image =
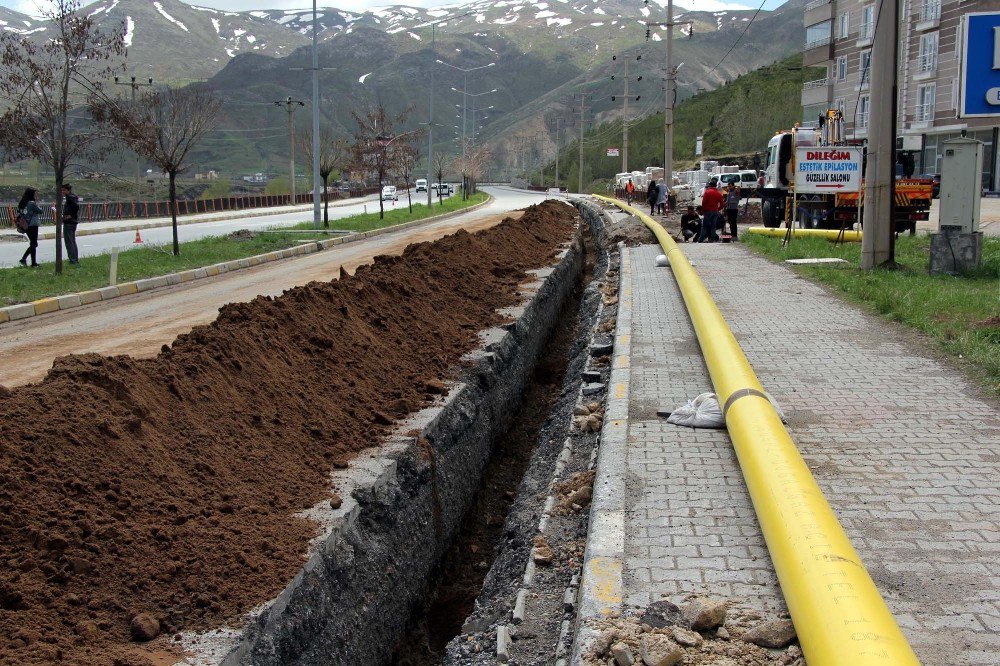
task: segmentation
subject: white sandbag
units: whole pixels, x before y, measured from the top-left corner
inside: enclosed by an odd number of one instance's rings
[[[718,429],[726,427],[722,411],[715,393],[707,392],[699,395],[685,405],[674,410],[667,419],[667,423],[696,428],[713,428]]]
[[[656,267],[665,267],[669,266],[669,261],[665,254],[661,254],[656,257],[655,262]]]

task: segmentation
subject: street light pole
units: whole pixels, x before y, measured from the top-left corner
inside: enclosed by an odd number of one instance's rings
[[[321,186],[320,167],[319,78],[318,53],[317,43],[318,35],[317,0],[313,0],[312,23],[312,139],[313,201],[314,228],[321,228],[320,188]],[[294,205],[294,185],[292,185],[293,199]],[[326,197],[325,188],[322,196]],[[292,173],[294,183],[294,167]]]
[[[476,95],[467,95],[467,79],[468,73],[495,66],[496,62],[491,62],[485,65],[471,68],[465,68],[459,67],[438,59],[437,63],[446,65],[463,73],[463,88],[462,92],[463,96],[462,133],[462,149],[463,193],[466,167],[466,131],[467,99],[468,96],[478,96]],[[495,92],[495,89],[489,92]]]
[[[664,178],[669,196],[672,187],[673,131],[674,94],[675,74],[673,70],[673,0],[667,0],[666,69],[666,85],[664,105]]]

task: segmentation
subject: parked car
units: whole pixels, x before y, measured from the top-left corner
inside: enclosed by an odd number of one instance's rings
[[[384,201],[398,201],[397,187],[390,185],[382,187],[381,200]]]
[[[439,189],[439,183],[435,182],[431,184],[430,188],[432,192],[437,193]]]
[[[941,174],[930,173],[917,176],[921,179],[928,179],[933,181],[932,190],[932,198],[939,198],[940,194]]]
[[[417,179],[415,182],[415,192],[427,192],[427,179]]]

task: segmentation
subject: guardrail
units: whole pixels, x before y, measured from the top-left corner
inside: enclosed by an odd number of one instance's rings
[[[119,202],[80,202],[79,222],[93,222],[124,219],[144,219],[170,216],[170,206],[168,201],[147,201]],[[284,206],[291,205],[291,195],[247,195],[205,199],[187,199],[177,201],[178,216],[235,210]],[[17,211],[16,205],[8,203],[0,206],[0,226],[12,227]],[[378,192],[378,188],[352,189],[347,196],[327,194],[329,201],[368,195]],[[54,203],[39,203],[42,210],[41,224],[54,224]],[[306,193],[296,195],[296,204],[312,204],[312,194]]]
[[[804,11],[808,12],[809,11],[817,8],[831,3],[831,0],[813,0],[804,6]]]
[[[639,217],[655,235],[668,259],[696,332],[754,508],[805,657],[809,666],[919,666],[919,662],[837,519],[708,290],[678,245],[660,224],[641,211],[611,198],[595,197]]]

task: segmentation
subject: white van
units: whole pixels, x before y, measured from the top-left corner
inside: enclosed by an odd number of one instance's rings
[[[417,179],[415,182],[415,192],[427,192],[427,179]]]
[[[387,185],[382,188],[381,199],[383,201],[398,201],[397,187],[391,185]]]

